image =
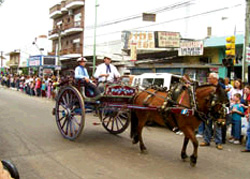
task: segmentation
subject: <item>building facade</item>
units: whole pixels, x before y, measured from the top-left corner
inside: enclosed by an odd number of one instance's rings
[[[20,60],[21,58],[21,51],[19,50],[15,50],[10,52],[6,55],[9,55],[9,64],[10,70],[9,72],[13,74],[18,73]]]
[[[52,30],[49,31],[49,39],[52,40],[52,52],[48,54],[50,55],[61,56],[60,60],[62,64],[75,59],[83,55],[83,43],[84,15],[84,4],[85,4],[84,0],[62,0],[61,3],[57,4],[50,8],[50,16],[53,20],[53,25]]]

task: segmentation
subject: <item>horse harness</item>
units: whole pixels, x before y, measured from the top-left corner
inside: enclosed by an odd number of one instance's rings
[[[222,105],[216,116],[212,115],[211,114],[213,108],[217,105],[221,105],[218,101],[218,97],[215,93],[211,94],[211,105],[208,109],[208,115],[203,112],[198,110],[198,104],[196,100],[195,93],[195,85],[193,84],[188,85],[188,87],[186,86],[182,83],[178,83],[178,84],[173,85],[171,89],[167,91],[165,88],[153,87],[154,90],[155,88],[155,92],[148,91],[147,89],[142,91],[148,92],[147,93],[149,94],[145,100],[143,102],[144,105],[148,105],[148,101],[151,97],[156,96],[156,97],[164,99],[163,105],[158,109],[162,116],[165,124],[169,127],[169,123],[167,119],[170,114],[172,117],[172,119],[178,129],[178,123],[175,117],[174,113],[180,113],[187,116],[194,115],[200,120],[204,122],[205,124],[209,124],[207,122],[213,118],[225,117],[226,111],[225,104],[222,104]],[[190,99],[190,107],[182,104],[179,103],[181,102],[176,102],[178,98],[185,89],[187,88]],[[155,93],[159,92],[157,91],[166,91],[167,93],[167,97],[164,97]]]

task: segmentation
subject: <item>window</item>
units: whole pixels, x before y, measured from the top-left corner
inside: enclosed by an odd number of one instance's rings
[[[55,65],[55,58],[46,58],[45,56],[44,61],[44,65]]]
[[[179,80],[180,78],[173,76],[172,75],[171,81],[171,85],[178,83],[179,83]]]
[[[153,84],[157,86],[162,87],[164,83],[164,79],[162,78],[158,78],[160,79],[155,79]]]
[[[145,78],[144,80],[143,78],[142,87],[147,87],[151,85],[155,85],[161,87],[164,85],[164,78]]]
[[[147,79],[143,79],[142,86],[143,87],[147,87],[151,85],[153,81],[153,78],[145,78]]]

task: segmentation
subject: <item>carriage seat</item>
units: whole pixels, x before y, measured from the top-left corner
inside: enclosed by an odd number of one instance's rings
[[[79,79],[75,79],[75,83],[78,90],[82,92],[84,92],[83,95],[84,96],[89,97],[87,98],[91,98],[95,97],[95,94],[93,90],[88,88],[85,88],[85,86],[83,82]]]

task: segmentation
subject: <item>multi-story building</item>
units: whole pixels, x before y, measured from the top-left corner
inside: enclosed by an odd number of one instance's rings
[[[48,55],[60,55],[61,63],[71,63],[69,62],[83,55],[83,44],[84,12],[84,0],[62,0],[60,4],[57,4],[50,8],[50,16],[53,20],[53,28],[49,32],[49,39],[52,40],[52,52]]]
[[[9,59],[10,73],[14,74],[19,72],[18,71],[20,60],[21,54],[20,50],[16,50],[12,51],[6,54],[7,55],[9,55]]]

